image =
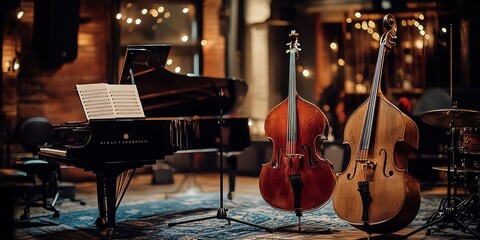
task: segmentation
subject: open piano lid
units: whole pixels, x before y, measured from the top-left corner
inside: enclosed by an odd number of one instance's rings
[[[220,114],[220,106],[222,106],[222,114],[228,114],[234,112],[243,101],[248,88],[247,84],[243,80],[235,79],[228,79],[199,76],[182,75],[171,72],[164,68],[171,45],[167,44],[148,44],[144,45],[127,45],[127,50],[124,64],[119,84],[129,84],[136,83],[146,117],[216,116]],[[220,98],[220,90],[224,93]]]

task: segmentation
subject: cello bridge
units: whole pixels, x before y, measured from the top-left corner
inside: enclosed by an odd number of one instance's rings
[[[304,160],[303,162],[304,156],[303,154],[299,154],[295,153],[297,154],[285,154],[285,159],[286,159],[288,163],[290,168],[295,169],[303,169],[304,165]]]
[[[303,159],[304,155],[302,154],[294,153],[296,154],[285,154],[285,158],[290,159]]]

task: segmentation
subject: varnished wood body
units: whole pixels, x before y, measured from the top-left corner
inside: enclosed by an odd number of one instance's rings
[[[334,209],[339,217],[359,229],[371,233],[390,233],[403,229],[415,218],[420,206],[420,188],[418,180],[407,172],[407,156],[412,147],[418,148],[418,129],[415,123],[387,100],[383,95],[379,94],[377,100],[376,117],[374,118],[371,148],[368,154],[368,159],[376,165],[370,173],[369,186],[371,201],[368,213],[369,217],[366,225],[362,220],[362,200],[358,190],[358,182],[364,180],[359,173],[360,165],[356,160],[368,105],[368,100],[355,111],[347,121],[344,134],[344,143],[350,145],[351,151],[350,161],[346,170],[338,176],[337,183],[333,198]],[[354,165],[358,165],[356,171]]]
[[[296,172],[300,174],[303,185],[301,193],[301,210],[309,210],[320,207],[327,203],[331,197],[335,188],[336,178],[332,164],[327,160],[322,159],[316,146],[320,142],[322,137],[328,130],[328,120],[322,111],[316,106],[304,100],[296,94],[296,104],[298,111],[297,123],[298,137],[294,152],[304,156],[302,160],[292,162],[288,159],[284,157],[287,140],[288,98],[283,101],[271,110],[267,116],[265,123],[265,130],[266,134],[273,145],[273,152],[271,160],[267,163],[263,164],[259,179],[259,189],[264,200],[270,205],[275,208],[288,211],[294,211],[294,195],[291,184],[289,180],[289,175]],[[313,167],[309,162],[308,158],[309,154],[312,160],[318,164]]]

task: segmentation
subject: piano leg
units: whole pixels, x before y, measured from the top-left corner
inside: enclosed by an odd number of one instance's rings
[[[229,187],[228,198],[233,201],[233,197],[235,189],[235,181],[236,177],[237,165],[238,159],[236,155],[232,154],[233,155],[229,155],[226,159],[228,168],[229,176]]]
[[[116,220],[116,181],[117,175],[113,176],[105,176],[97,173],[97,194],[98,204],[99,216],[96,221],[96,226],[100,228],[114,228]]]
[[[116,223],[116,180],[117,176],[109,176],[105,178],[106,193],[107,213],[107,225],[106,227],[110,228],[114,228]]]
[[[106,225],[107,221],[106,216],[106,212],[105,191],[105,180],[103,176],[99,174],[96,175],[97,189],[97,197],[99,216],[95,223],[97,227],[102,227]]]

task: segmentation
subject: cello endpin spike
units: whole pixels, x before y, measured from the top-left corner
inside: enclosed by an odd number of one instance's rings
[[[298,216],[298,231],[301,232],[301,216]]]

